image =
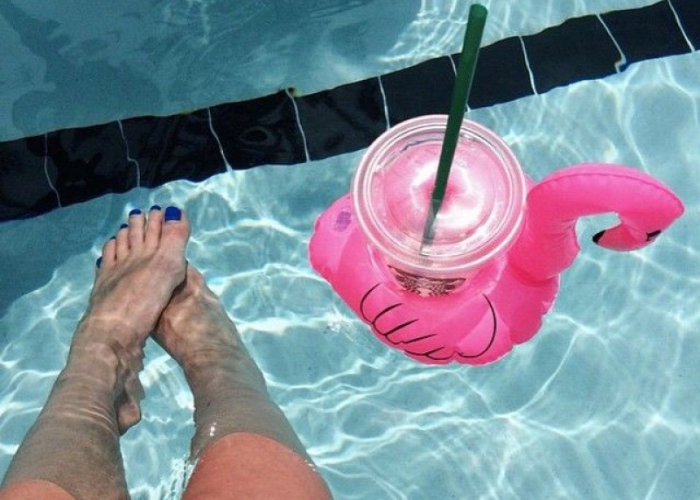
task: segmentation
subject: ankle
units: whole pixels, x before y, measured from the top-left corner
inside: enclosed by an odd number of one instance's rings
[[[179,362],[188,381],[205,381],[212,378],[226,378],[235,373],[240,354],[233,348],[229,346],[221,346],[213,345],[205,347],[191,350],[182,357]]]
[[[62,372],[74,379],[92,379],[93,383],[107,387],[116,394],[120,393],[128,377],[137,373],[143,368],[143,342],[136,340],[132,332],[122,324],[114,323],[109,323],[109,327],[101,321],[87,320],[80,323],[71,345],[66,366]]]
[[[196,375],[214,368],[230,366],[240,361],[251,358],[232,325],[214,325],[208,322],[206,332],[196,332],[196,327],[192,331],[188,339],[177,343],[177,349],[171,353],[187,375]]]
[[[230,397],[232,392],[244,391],[263,395],[267,398],[267,387],[262,373],[248,353],[242,347],[238,348],[227,346],[219,349],[209,351],[202,350],[189,354],[186,361],[181,364],[187,381],[196,399],[201,397],[201,399],[213,400]]]
[[[74,337],[74,342],[84,340],[117,340],[122,343],[138,344],[143,346],[150,330],[150,328],[135,325],[128,319],[116,314],[110,315],[95,313],[89,310],[78,323]]]
[[[70,349],[72,357],[93,356],[99,356],[103,358],[112,358],[116,357],[118,362],[123,358],[141,357],[147,335],[142,334],[126,321],[118,318],[110,318],[98,317],[88,314],[80,320],[73,338]]]

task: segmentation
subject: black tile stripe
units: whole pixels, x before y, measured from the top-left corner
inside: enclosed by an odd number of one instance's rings
[[[175,115],[164,119],[156,119],[152,117],[137,117],[122,121],[124,136],[128,144],[129,156],[139,163],[141,187],[155,187],[172,180],[183,179],[201,181],[213,175],[224,172],[226,167],[217,142],[210,130],[208,109],[191,113]],[[122,137],[122,153],[119,161],[126,162],[126,148]],[[133,164],[129,170],[133,172]]]
[[[691,51],[675,18],[668,2],[664,1],[650,6],[644,9],[610,12],[601,16],[625,55],[629,64],[649,59],[686,53]],[[700,14],[700,2],[696,1],[696,8]]]
[[[452,90],[455,79],[454,68],[448,57],[440,57],[394,73],[383,76],[382,81],[386,95],[390,124],[394,125],[398,123],[417,116],[436,113],[447,114],[450,107]],[[386,127],[385,120],[382,126]]]
[[[264,164],[291,164],[303,162],[305,158],[303,139],[299,130],[292,103],[286,92],[282,91],[272,95],[243,102],[218,105],[211,108],[214,129],[220,139],[227,160],[233,169],[245,169]]]
[[[364,148],[386,129],[383,100],[379,80],[375,78],[343,86],[327,92],[322,92],[301,97],[297,99],[300,117],[306,135],[310,158],[317,160]]]
[[[312,161],[365,148],[387,128],[387,116],[391,125],[418,115],[448,112],[458,56],[436,58],[398,72],[291,99],[292,92],[285,91],[248,101],[222,104],[202,110],[165,117],[137,117],[107,124],[60,130],[43,135],[0,143],[0,221],[35,216],[58,207],[58,197],[64,206],[113,192],[124,192],[136,186],[154,187],[176,179],[202,180],[230,168],[245,169],[264,164],[294,164],[306,161],[305,146]],[[690,52],[700,48],[700,0],[664,0],[649,6],[571,19],[534,35],[506,38],[481,49],[468,106],[478,108],[509,101],[582,80],[606,77],[638,61]],[[619,65],[623,51],[626,65]]]
[[[695,50],[700,50],[700,2],[697,0],[668,0],[679,17],[680,23],[684,31]]]
[[[58,202],[54,192],[47,180],[44,168],[45,146],[44,135],[0,143],[0,220],[7,220],[31,217],[58,208]]]
[[[544,93],[556,87],[563,86],[576,81],[600,78],[617,72],[615,66],[621,57],[619,52],[604,26],[596,16],[587,16],[568,20],[562,24],[545,30],[536,35],[522,37],[533,74],[537,93]]]
[[[65,206],[102,195],[109,192],[125,192],[136,185],[136,173],[132,165],[126,161],[125,145],[116,121],[108,124],[77,129],[65,129],[47,134],[48,156],[50,163],[56,170],[57,176],[53,184],[60,195],[61,203]]]
[[[469,100],[469,107],[474,108],[485,107],[502,102],[506,102],[530,95],[533,91],[526,63],[525,55],[522,50],[521,42],[516,36],[496,42],[480,51]],[[493,91],[499,89],[498,93]],[[458,60],[459,56],[454,57]]]

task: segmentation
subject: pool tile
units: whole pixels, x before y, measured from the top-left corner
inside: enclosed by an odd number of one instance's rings
[[[382,82],[386,96],[391,126],[414,117],[429,114],[445,114],[449,113],[452,91],[455,79],[455,73],[449,57],[440,57],[403,70],[382,76]]]
[[[577,81],[604,77],[616,72],[615,64],[620,60],[620,54],[605,28],[596,16],[586,16],[571,19],[555,27],[549,28],[537,34],[523,37],[531,69],[533,73],[537,93],[544,93],[556,87],[566,85]]]
[[[479,54],[471,91],[469,98],[469,107],[478,108],[509,101],[522,97],[533,94],[529,75],[520,40],[514,36],[494,43],[482,49]],[[454,57],[458,64],[459,55]]]
[[[47,134],[48,156],[57,171],[55,187],[59,194],[63,206],[88,200],[109,193],[127,191],[136,186],[136,176],[132,167],[125,161],[126,149],[116,121],[108,124],[70,129],[65,129]]]
[[[221,141],[227,159],[233,169],[244,169],[263,164],[291,164],[305,161],[304,140],[298,125],[292,99],[284,90],[275,94],[247,101],[219,105],[211,108],[214,127]]]
[[[331,90],[303,96],[297,100],[301,121],[308,143],[310,158],[315,160],[362,149],[368,147],[374,139],[386,130],[386,121],[379,80],[376,78],[342,86]]]
[[[140,185],[147,187],[154,187],[173,180],[184,179],[199,181],[226,170],[225,163],[215,137],[212,133],[209,124],[209,116],[206,109],[193,112],[159,118],[153,117],[138,117],[122,121],[124,133],[129,149],[129,157],[139,164],[140,176]],[[127,162],[126,154],[121,157]]]
[[[627,59],[628,64],[652,58],[685,53],[690,51],[671,9],[666,1],[643,8],[617,11],[602,14],[601,16],[621,48]],[[700,8],[695,0],[695,7],[696,11]]]
[[[224,104],[165,117],[144,116],[89,127],[75,128],[0,143],[0,221],[26,217],[112,192],[123,192],[137,186],[154,187],[175,179],[199,181],[226,170],[226,163],[239,170],[266,164],[293,164],[365,148],[388,126],[424,114],[448,113],[459,55],[440,57],[403,70],[302,97],[293,97],[291,90],[243,102]],[[572,19],[536,34],[501,40],[481,49],[469,102],[471,109],[509,101],[586,79],[600,78],[615,73],[621,58],[616,42],[626,57],[626,65],[643,60],[684,53],[700,48],[700,13],[697,0],[665,0],[649,6]]]
[[[680,19],[683,29],[696,50],[700,50],[700,6],[697,0],[670,0],[673,6]]]
[[[45,144],[43,135],[0,143],[0,221],[16,219],[35,216],[58,207],[58,198],[49,183],[44,168]],[[53,183],[56,177],[56,170],[52,162],[46,166],[50,177]]]

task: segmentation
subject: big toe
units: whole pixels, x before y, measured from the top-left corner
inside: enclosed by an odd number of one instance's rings
[[[174,256],[184,256],[185,247],[190,233],[190,227],[189,222],[184,212],[178,208],[173,206],[169,206],[162,213],[159,208],[151,211],[145,236],[146,246],[154,250],[156,249],[162,254],[170,254]]]
[[[178,248],[183,250],[189,237],[189,232],[190,228],[188,219],[183,211],[176,207],[167,207],[165,211],[161,239],[161,245],[169,247]]]

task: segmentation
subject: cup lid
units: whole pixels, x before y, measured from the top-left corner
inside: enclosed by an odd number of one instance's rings
[[[525,178],[515,157],[506,144],[494,132],[470,120],[463,120],[443,203],[434,223],[434,240],[421,249],[424,229],[428,215],[447,119],[447,115],[429,115],[403,122],[386,132],[375,141],[363,157],[353,182],[353,202],[360,226],[371,242],[381,254],[405,270],[419,272],[424,271],[451,274],[465,273],[499,254],[512,244],[521,227],[527,190]]]

